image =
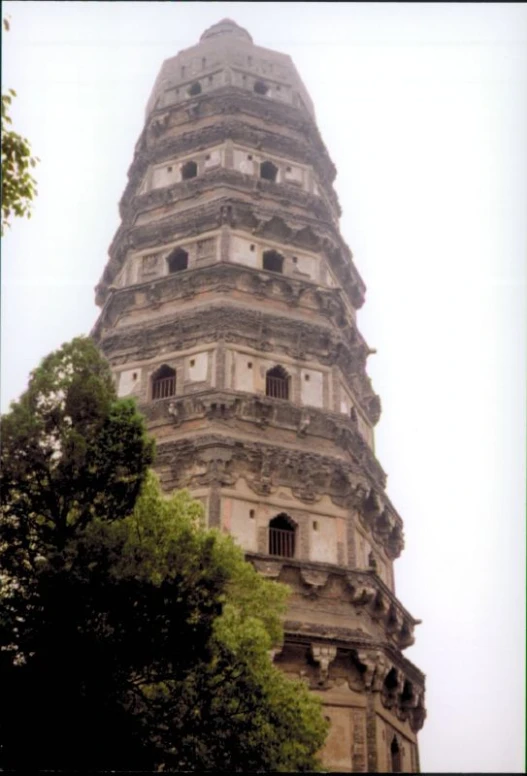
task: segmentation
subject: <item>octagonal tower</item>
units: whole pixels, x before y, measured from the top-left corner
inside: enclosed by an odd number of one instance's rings
[[[418,771],[417,733],[424,721],[424,676],[401,652],[412,643],[415,620],[395,597],[393,563],[403,548],[402,521],[385,492],[386,477],[374,454],[374,430],[381,406],[365,370],[369,350],[356,325],[356,313],[364,301],[365,285],[339,232],[339,205],[332,184],[336,173],[316,126],[312,102],[289,56],[255,46],[248,31],[225,19],[204,32],[199,43],[165,62],[154,86],[120,206],[122,222],[109,249],[109,260],[95,292],[102,311],[92,333],[113,368],[120,396],[135,396],[159,445],[156,466],[166,489],[186,487],[204,504],[208,524],[229,531],[261,574],[287,583],[292,589],[283,648],[273,658],[286,674],[303,677],[321,698],[332,727],[322,756],[329,769],[355,772]]]

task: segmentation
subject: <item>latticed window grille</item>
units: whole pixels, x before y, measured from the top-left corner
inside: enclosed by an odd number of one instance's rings
[[[295,545],[296,533],[295,528],[286,515],[278,515],[269,523],[269,555],[291,558],[295,557]]]
[[[266,375],[266,395],[273,398],[289,399],[289,388],[290,378],[282,367],[276,367],[268,371]]]
[[[175,395],[176,387],[176,375],[174,370],[167,366],[162,366],[154,376],[152,382],[152,399],[154,400],[167,398]]]

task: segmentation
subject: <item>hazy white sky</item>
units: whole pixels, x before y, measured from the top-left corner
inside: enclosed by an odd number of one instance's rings
[[[379,351],[369,359],[369,372],[384,404],[376,435],[377,456],[389,476],[388,493],[405,521],[406,549],[396,565],[397,595],[414,616],[423,619],[415,645],[404,653],[427,674],[428,718],[420,735],[422,770],[441,772],[523,772],[525,715],[525,470],[527,186],[527,4],[443,4],[60,2],[5,2],[2,13],[11,15],[11,31],[2,38],[2,90],[13,87],[19,92],[12,113],[16,130],[28,136],[41,162],[36,172],[39,192],[32,221],[17,221],[2,242],[2,410],[24,390],[29,373],[43,356],[77,334],[89,332],[96,318],[93,289],[107,261],[107,250],[119,222],[117,206],[144,118],[144,107],[163,60],[196,43],[204,29],[227,15],[249,30],[257,44],[290,54],[313,99],[322,136],[338,169],[336,185],[344,213],[340,226],[369,290],[358,322],[370,346]]]

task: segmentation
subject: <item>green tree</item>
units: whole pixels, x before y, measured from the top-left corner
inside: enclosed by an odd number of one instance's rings
[[[16,93],[13,89],[9,89],[6,94],[2,94],[1,117],[1,172],[2,212],[1,235],[10,224],[13,217],[31,217],[31,205],[37,193],[36,182],[30,173],[39,160],[32,155],[29,141],[11,129],[12,121],[9,115],[9,110]],[[9,30],[9,20],[3,19],[4,32]]]
[[[307,771],[319,768],[316,753],[323,744],[327,729],[318,702],[303,683],[286,678],[271,662],[268,651],[281,642],[287,588],[260,577],[228,536],[202,526],[201,505],[184,492],[168,497],[162,495],[155,475],[143,476],[152,452],[132,402],[116,400],[108,367],[88,340],[77,340],[47,358],[33,375],[27,392],[4,419],[2,458],[3,504],[0,516],[1,581],[0,632],[0,669],[2,673],[2,702],[0,706],[0,767],[77,769],[157,769],[223,771]]]

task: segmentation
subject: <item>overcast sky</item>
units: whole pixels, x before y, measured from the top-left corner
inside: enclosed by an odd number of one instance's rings
[[[5,2],[2,15],[11,15],[11,30],[2,40],[2,89],[17,89],[12,114],[16,130],[28,136],[41,162],[36,171],[39,191],[31,221],[17,221],[2,242],[2,411],[25,389],[29,372],[42,357],[76,335],[89,332],[97,317],[93,291],[107,260],[107,250],[119,222],[117,206],[142,126],[147,99],[163,60],[196,43],[204,29],[227,15],[249,30],[256,44],[290,54],[313,100],[321,133],[339,173],[335,184],[343,209],[341,229],[369,291],[358,325],[376,354],[369,358],[369,373],[384,405],[376,433],[376,452],[388,476],[388,492],[405,523],[406,549],[395,566],[398,597],[423,624],[416,628],[417,643],[404,653],[426,673],[428,717],[420,737],[422,770],[441,772],[523,772],[525,713],[525,534],[526,320],[525,270],[527,251],[527,6],[523,4],[175,3]]]

